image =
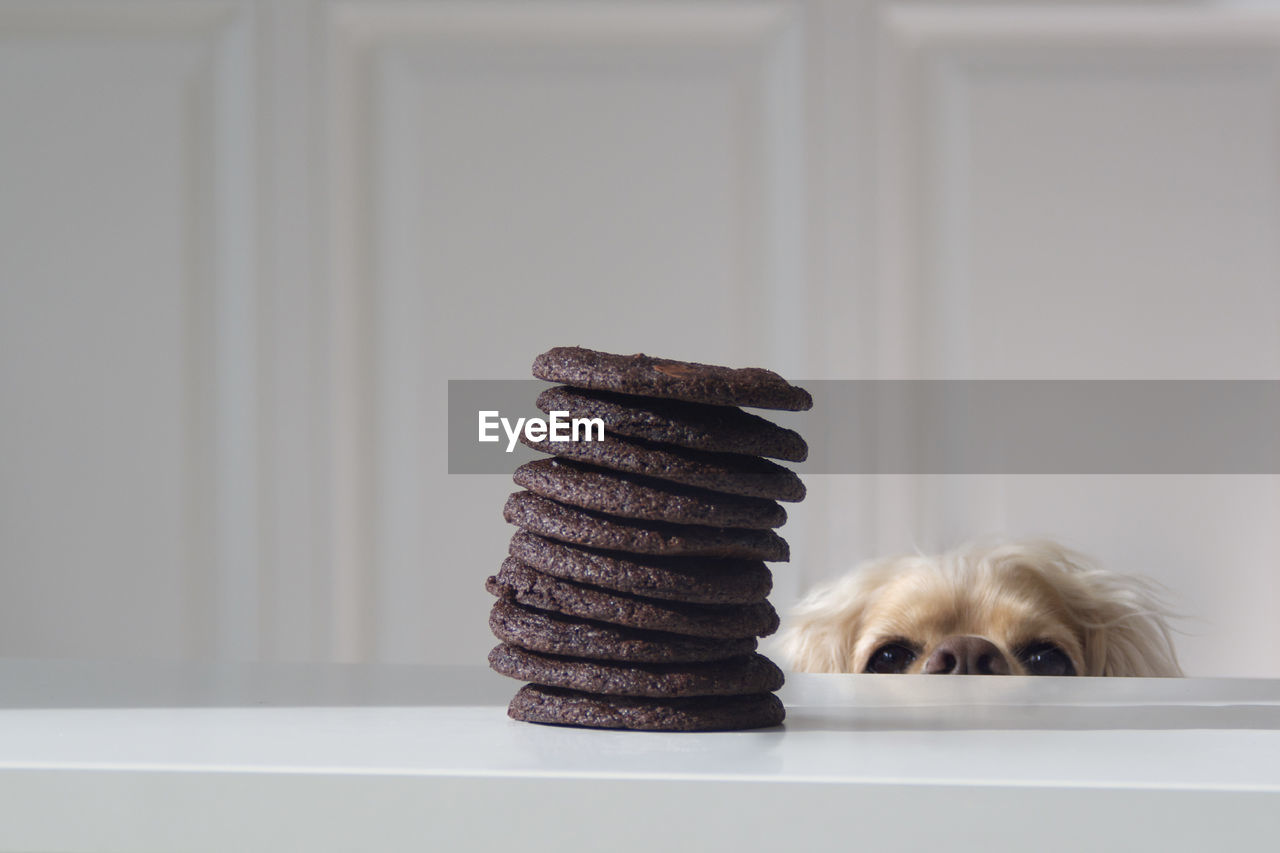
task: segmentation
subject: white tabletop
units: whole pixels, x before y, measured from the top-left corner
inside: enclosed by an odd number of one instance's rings
[[[479,668],[276,665],[251,666],[0,661],[0,850],[233,849],[365,849],[482,848],[519,839],[525,849],[562,849],[568,841],[588,843],[626,822],[630,832],[609,842],[614,849],[750,849],[756,846],[864,842],[905,849],[924,843],[980,847],[1031,844],[1039,849],[1084,849],[1078,844],[1157,842],[1164,849],[1197,849],[1228,829],[1238,845],[1274,850],[1280,837],[1280,681],[1215,679],[1061,679],[891,676],[790,676],[782,694],[789,710],[785,726],[758,731],[698,734],[612,732],[529,725],[508,720],[504,704],[518,685]]]

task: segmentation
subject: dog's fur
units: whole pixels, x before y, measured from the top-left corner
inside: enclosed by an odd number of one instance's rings
[[[1050,541],[1026,541],[987,546],[968,546],[938,556],[910,555],[874,561],[835,581],[814,589],[792,612],[772,649],[796,671],[861,673],[867,670],[869,658],[888,643],[901,642],[917,654],[905,673],[919,673],[942,643],[973,636],[987,639],[1006,657],[1008,674],[1029,674],[1019,652],[1042,640],[1056,645],[1071,661],[1075,674],[1089,676],[1181,676],[1166,620],[1169,615],[1148,581],[1100,570],[1078,555]]]

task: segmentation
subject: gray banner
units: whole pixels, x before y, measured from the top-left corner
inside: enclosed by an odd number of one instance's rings
[[[830,474],[1280,474],[1280,381],[909,381],[821,380],[795,382],[812,392],[815,408],[804,413],[755,412],[799,432],[811,446],[809,460],[794,467],[801,473]],[[510,440],[518,418],[547,417],[533,406],[536,395],[549,384],[536,380],[449,380],[449,473],[454,474],[508,474],[518,465],[539,455]],[[489,434],[499,440],[479,442],[479,412],[491,412]]]

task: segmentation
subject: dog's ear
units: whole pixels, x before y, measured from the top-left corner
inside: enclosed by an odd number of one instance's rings
[[[876,590],[893,572],[893,560],[884,560],[861,566],[843,577],[815,588],[792,609],[783,621],[783,629],[767,646],[766,651],[777,655],[786,668],[800,672],[831,673],[854,672],[854,650],[863,627],[865,611]]]
[[[1064,602],[1083,634],[1084,676],[1177,677],[1182,675],[1172,640],[1168,620],[1172,614],[1160,599],[1160,586],[1143,578],[1112,573],[1091,566],[1079,555],[1056,546],[1046,546],[1035,563],[1038,569],[1054,579]]]
[[[1084,655],[1086,675],[1142,677],[1179,677],[1183,674],[1177,661],[1162,605],[1145,589],[1134,588],[1121,592],[1121,598],[1100,599],[1085,629]]]

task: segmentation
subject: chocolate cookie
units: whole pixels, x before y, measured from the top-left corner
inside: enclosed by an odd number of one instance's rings
[[[574,657],[647,663],[682,663],[716,661],[749,654],[756,649],[756,640],[751,637],[728,640],[703,638],[621,627],[550,613],[499,600],[491,608],[489,624],[494,635],[503,642],[538,653]]]
[[[534,376],[576,387],[726,406],[740,406],[797,411],[811,409],[812,399],[808,392],[787,382],[774,372],[758,368],[738,369],[650,357],[642,354],[618,355],[576,347],[556,347],[536,357],[532,369]]]
[[[724,639],[769,635],[776,632],[779,622],[776,611],[767,601],[743,605],[708,605],[667,602],[614,592],[561,580],[537,571],[509,556],[503,563],[498,575],[487,578],[486,589],[498,598],[543,610],[628,627],[693,636]]]
[[[542,392],[537,399],[536,406],[544,412],[565,411],[572,418],[599,418],[604,424],[606,433],[632,437],[699,450],[763,456],[801,463],[808,457],[808,446],[798,433],[735,407],[709,405],[555,386]]]
[[[503,514],[507,521],[533,533],[553,539],[589,547],[643,554],[742,558],[777,561],[789,561],[789,548],[785,540],[772,531],[708,527],[627,520],[570,507],[525,491],[513,493],[507,500]]]
[[[782,671],[766,657],[756,654],[711,663],[693,664],[623,664],[535,654],[503,643],[492,650],[488,657],[491,668],[503,675],[536,684],[610,695],[665,697],[708,695],[733,695],[774,691],[782,686],[784,679]]]
[[[567,504],[616,516],[682,524],[763,529],[779,527],[786,522],[786,511],[777,503],[767,499],[724,494],[634,475],[626,475],[605,469],[561,459],[542,459],[520,466],[512,477],[517,484],[539,495]]]
[[[606,433],[604,440],[580,441],[532,441],[522,434],[519,440],[525,445],[548,454],[614,470],[670,481],[717,492],[795,502],[805,498],[805,486],[793,471],[760,457],[702,451],[661,445],[639,439],[611,436]]]
[[[758,560],[650,556],[606,551],[569,545],[519,530],[510,540],[509,551],[512,556],[546,574],[651,598],[709,604],[746,604],[764,600],[772,589],[772,576],[765,564]]]
[[[713,696],[660,699],[632,697],[608,696],[530,684],[521,689],[510,703],[508,714],[513,719],[539,723],[604,728],[667,731],[706,731],[747,729],[778,725],[785,719],[785,710],[780,700],[772,692],[734,696]]]

